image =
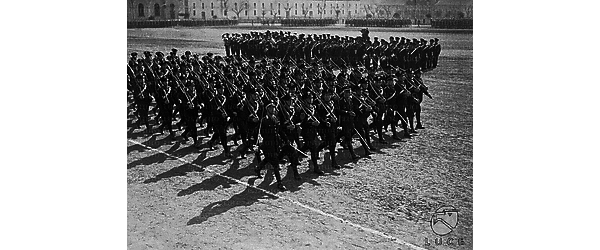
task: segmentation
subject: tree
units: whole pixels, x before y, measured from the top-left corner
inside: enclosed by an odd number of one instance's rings
[[[289,4],[285,7],[284,8],[284,9],[286,13],[286,18],[289,18],[290,12],[290,10],[293,8],[289,6]]]
[[[266,13],[267,15],[267,10],[262,10],[261,15],[262,13],[262,17],[264,20]]]
[[[365,11],[367,18],[371,18],[371,17],[375,16],[376,12],[375,14],[376,7],[375,7],[371,5],[364,5],[363,7]]]
[[[233,7],[230,7],[230,10],[236,14],[237,19],[240,19],[240,15],[243,11],[248,10],[249,2],[248,0],[241,0],[239,4],[235,2]]]
[[[322,3],[322,5],[318,4],[317,8],[318,14],[320,15],[320,19],[321,18],[324,16],[322,15],[326,13],[326,0],[323,0]]]
[[[309,7],[303,3],[302,2],[301,8],[301,12],[304,17],[305,19],[308,14],[309,12]]]
[[[391,15],[393,6],[389,5],[380,5],[382,6],[377,6],[377,11],[380,16],[386,16],[384,17],[389,18]]]
[[[279,14],[278,11],[278,10],[273,8],[274,9],[270,9],[270,13],[273,17],[275,20]]]

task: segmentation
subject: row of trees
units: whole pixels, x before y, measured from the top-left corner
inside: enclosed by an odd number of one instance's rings
[[[223,16],[227,16],[229,10],[235,14],[237,19],[239,19],[242,12],[250,10],[249,0],[244,0],[231,4],[230,3],[231,0],[220,0],[220,9]],[[271,7],[268,9],[263,9],[261,13],[263,17],[268,14],[274,17],[281,16],[279,5],[275,8]],[[307,18],[312,8],[312,3],[310,7],[308,4],[301,3],[300,12],[304,18]],[[317,4],[317,13],[321,19],[323,16],[326,12],[326,0],[322,0],[323,4]],[[295,7],[288,4],[282,7],[286,14],[286,18],[288,15],[289,17],[291,10]],[[334,8],[337,18],[342,10],[337,4]]]
[[[362,8],[365,13],[365,17],[370,18],[418,18],[424,16],[428,18],[457,18],[472,17],[473,6],[468,6],[462,11],[457,10],[444,12],[438,9],[436,10],[435,5],[441,0],[408,0],[405,5],[363,5]],[[234,12],[236,19],[240,19],[240,16],[243,12],[252,10],[249,0],[219,0],[219,7],[222,16],[228,16],[229,12]],[[270,15],[270,18],[281,18],[282,14],[281,10],[282,8],[286,18],[290,16],[290,13],[295,6],[288,5],[289,3],[284,6],[273,6],[272,2],[267,10],[264,7],[264,2],[259,14],[264,18],[266,15]],[[316,8],[316,12],[321,19],[326,14],[327,8],[327,0],[322,0],[321,4],[317,4]],[[312,5],[301,3],[299,11],[304,18],[308,17],[312,10]],[[342,9],[338,4],[329,11],[335,13],[336,19],[339,19]]]

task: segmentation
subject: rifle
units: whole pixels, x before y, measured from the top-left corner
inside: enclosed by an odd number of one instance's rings
[[[366,141],[355,127],[354,130],[357,134],[359,138],[359,139],[361,142],[362,143],[366,146],[368,147],[368,145]],[[369,149],[373,150],[372,149],[372,148],[369,147]],[[351,145],[350,146],[351,148]]]
[[[183,84],[179,78],[173,74],[171,70],[169,70],[169,75],[173,77],[175,79],[176,85],[179,89],[184,95],[186,99],[186,103],[187,103],[189,108],[191,109],[193,108],[193,104],[192,101],[193,97],[190,97],[186,90],[184,88]]]

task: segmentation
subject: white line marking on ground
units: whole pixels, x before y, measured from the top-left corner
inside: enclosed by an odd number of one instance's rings
[[[166,155],[170,157],[191,165],[201,168],[222,177],[243,185],[266,193],[272,196],[280,198],[288,201],[299,206],[322,215],[338,220],[342,222],[350,225],[354,227],[379,236],[392,240],[392,241],[409,247],[413,249],[420,250],[426,250],[426,249],[402,240],[397,237],[389,235],[380,231],[363,226],[344,219],[334,215],[312,207],[286,197],[280,196],[267,190],[257,187],[253,186],[234,178],[227,176],[222,175],[207,167],[204,167],[199,165],[176,156],[170,154],[161,150],[150,147],[143,144],[134,140],[128,139],[128,141],[136,144],[146,148]]]

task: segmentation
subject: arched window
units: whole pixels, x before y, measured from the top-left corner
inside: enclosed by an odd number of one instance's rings
[[[155,17],[159,17],[160,15],[160,6],[158,3],[154,5],[154,15]]]
[[[138,15],[139,17],[143,17],[145,16],[144,13],[144,6],[141,2],[139,5],[138,3]]]

